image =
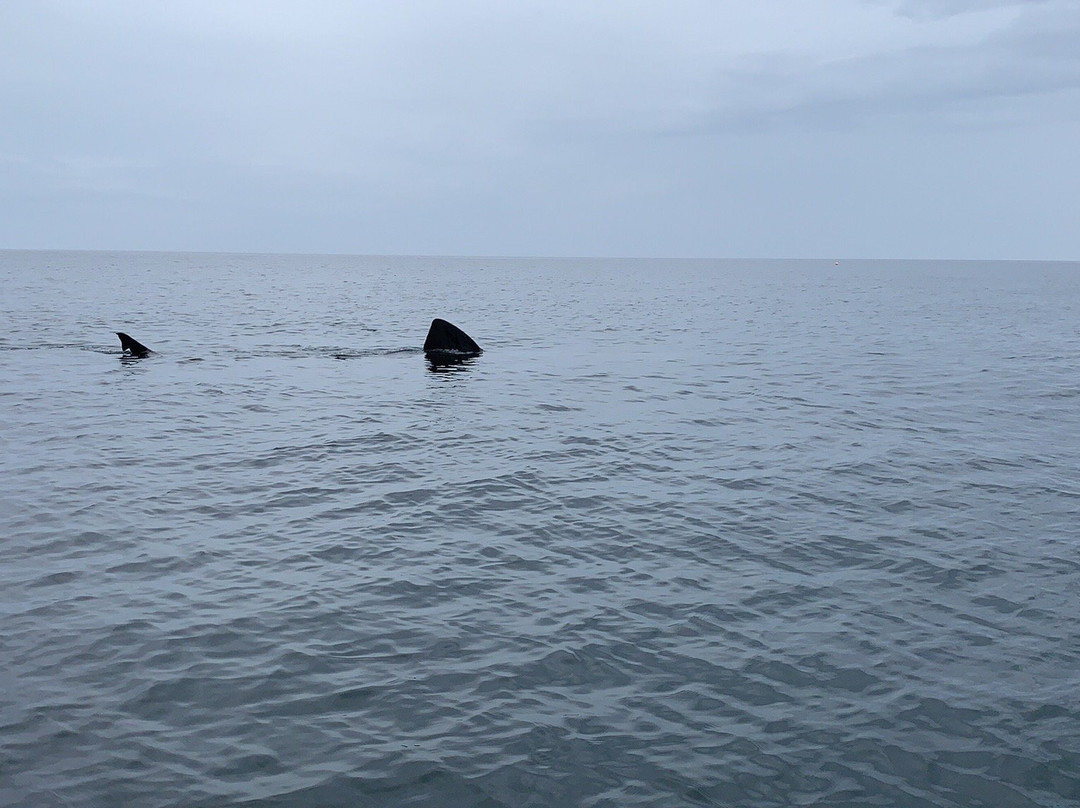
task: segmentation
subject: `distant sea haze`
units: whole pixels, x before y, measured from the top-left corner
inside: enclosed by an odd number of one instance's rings
[[[552,260],[2,251],[0,268],[0,804],[16,806],[729,806],[1066,806],[1080,803],[1080,371],[1080,265],[964,262]],[[459,364],[433,367],[420,348],[435,316],[461,326],[485,351]],[[129,334],[154,352],[143,358],[123,357],[116,331]]]

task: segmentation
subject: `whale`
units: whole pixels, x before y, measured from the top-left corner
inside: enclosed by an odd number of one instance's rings
[[[422,349],[429,359],[451,361],[478,356],[483,352],[479,345],[467,334],[462,330],[448,321],[436,317],[431,324]]]
[[[137,358],[143,358],[154,352],[147,347],[125,333],[121,332],[115,332],[120,340],[123,352]]]

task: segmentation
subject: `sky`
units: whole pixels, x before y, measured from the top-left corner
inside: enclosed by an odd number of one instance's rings
[[[0,3],[0,248],[162,250],[430,255],[802,258],[1080,259],[1080,0],[512,0],[295,0],[169,0],[15,0]]]

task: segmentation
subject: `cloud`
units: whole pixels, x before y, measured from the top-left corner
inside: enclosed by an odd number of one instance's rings
[[[731,253],[733,232],[773,253],[766,222],[803,234],[811,229],[806,187],[840,189],[832,198],[865,209],[865,183],[851,179],[855,170],[894,190],[931,170],[925,152],[964,156],[1003,131],[1029,127],[1048,154],[1067,140],[1061,131],[1080,111],[1080,10],[1072,0],[1021,3],[902,0],[700,0],[501,3],[490,0],[370,2],[243,0],[228,3],[54,0],[0,5],[0,199],[22,224],[0,223],[0,244],[28,233],[111,234],[116,246],[177,235],[164,246],[229,247],[231,237],[244,248],[422,251]],[[1008,175],[1012,186],[1070,176],[1076,163],[1029,167],[1030,179]],[[874,168],[886,141],[895,172]],[[881,213],[867,233],[882,233],[890,217]]]
[[[1051,0],[900,0],[889,0],[886,4],[895,7],[897,13],[903,16],[921,20],[932,20],[995,9],[1031,6]]]
[[[761,128],[807,125],[839,127],[893,123],[898,115],[922,127],[1026,124],[1034,105],[1045,103],[1041,114],[1075,121],[1080,114],[1074,95],[1080,90],[1080,8],[1073,3],[1003,4],[1005,3],[957,3],[973,14],[977,4],[984,17],[981,25],[958,25],[943,14],[922,40],[864,55],[840,58],[758,56],[718,76],[712,107],[702,118],[700,126],[710,130],[745,127]],[[1055,105],[1054,96],[1061,94],[1068,102]]]

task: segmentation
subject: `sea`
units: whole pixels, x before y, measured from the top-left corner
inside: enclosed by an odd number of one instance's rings
[[[1,251],[0,268],[0,805],[33,808],[84,806],[529,808],[533,806],[1059,807],[1080,805],[1080,263],[809,260],[560,259]],[[449,319],[480,343],[484,354],[454,365],[431,364],[421,349],[432,318]],[[126,332],[155,352],[145,358],[123,356],[116,332]]]

